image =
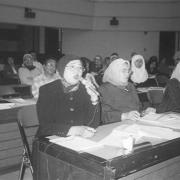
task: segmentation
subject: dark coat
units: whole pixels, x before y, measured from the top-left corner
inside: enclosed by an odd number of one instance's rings
[[[75,126],[84,125],[94,127],[96,128],[99,125],[100,119],[99,105],[94,106],[91,102],[90,97],[87,93],[85,87],[81,84],[79,85],[79,89],[76,91],[68,93],[64,93],[62,84],[61,80],[57,80],[53,82],[40,87],[39,93],[39,97],[37,103],[37,112],[40,125],[36,136],[49,135],[60,135],[65,136],[71,126]]]
[[[121,114],[127,112],[134,110],[140,111],[140,102],[135,88],[133,84],[131,83],[129,83],[126,89],[122,89],[109,83],[105,83],[101,86],[100,86],[99,90],[102,96],[102,120],[105,124],[106,123],[121,121]]]
[[[173,112],[177,112],[180,113],[180,82],[176,79],[170,79],[167,84],[165,90],[162,101],[159,106],[158,106],[156,110],[158,112],[156,113],[171,112],[169,111]]]

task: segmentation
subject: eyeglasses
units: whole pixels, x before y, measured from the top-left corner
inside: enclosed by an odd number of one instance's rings
[[[76,70],[85,71],[84,67],[80,66],[67,66],[65,67],[72,70]]]

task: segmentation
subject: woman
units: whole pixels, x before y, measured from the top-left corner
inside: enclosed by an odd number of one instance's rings
[[[131,71],[132,69],[131,79],[133,82],[138,84],[144,82],[148,79],[148,74],[145,67],[145,62],[143,56],[137,54],[133,56],[131,62]]]
[[[18,73],[21,84],[23,84],[32,85],[33,83],[34,78],[40,75],[42,72],[37,68],[33,65],[33,57],[29,54],[25,54],[23,57],[23,62],[22,67],[19,68]]]
[[[170,111],[172,112],[176,112],[180,113],[180,61],[176,66],[172,74],[170,79],[167,83],[163,97],[162,101],[158,107],[157,106],[157,110],[156,108],[157,113],[161,113]]]
[[[92,90],[89,86],[85,87],[80,81],[82,77],[83,68],[79,57],[68,55],[60,59],[57,65],[57,69],[61,77],[61,79],[55,81],[40,87],[39,93],[39,97],[37,103],[37,110],[39,122],[40,125],[36,136],[58,135],[62,136],[71,135],[83,135],[81,136],[93,135],[92,131],[89,132],[87,126],[95,128],[99,125],[100,118],[99,113],[99,106],[97,103],[98,98],[96,94]]]
[[[139,109],[140,111],[140,102],[134,86],[132,83],[128,82],[129,77],[130,73],[130,66],[129,61],[121,59],[117,59],[112,62],[111,63],[106,70],[103,77],[103,83],[100,87],[99,90],[102,96],[102,119],[104,123],[106,123],[124,120],[126,119],[137,120],[140,116]]]

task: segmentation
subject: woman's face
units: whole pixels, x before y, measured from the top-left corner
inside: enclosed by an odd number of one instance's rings
[[[64,76],[64,78],[68,84],[69,83],[70,85],[74,85],[77,84],[80,80],[82,76],[83,70],[82,64],[81,64],[80,60],[74,60],[70,62],[66,65],[63,76]]]
[[[122,68],[119,73],[120,73],[120,80],[122,83],[122,85],[127,85],[129,78],[130,72],[130,68],[128,64],[125,64]]]
[[[141,68],[143,64],[143,60],[141,59],[137,59],[134,63],[134,64],[136,67],[137,68]]]

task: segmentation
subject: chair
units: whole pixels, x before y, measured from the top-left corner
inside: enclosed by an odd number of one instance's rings
[[[26,167],[27,168],[29,168],[33,176],[32,156],[30,148],[25,131],[25,128],[31,127],[35,127],[39,125],[36,111],[36,106],[34,105],[30,105],[32,106],[25,106],[20,109],[19,108],[17,122],[18,126],[22,141],[23,145],[23,149],[22,160],[19,175],[19,180],[23,180],[24,175]]]

